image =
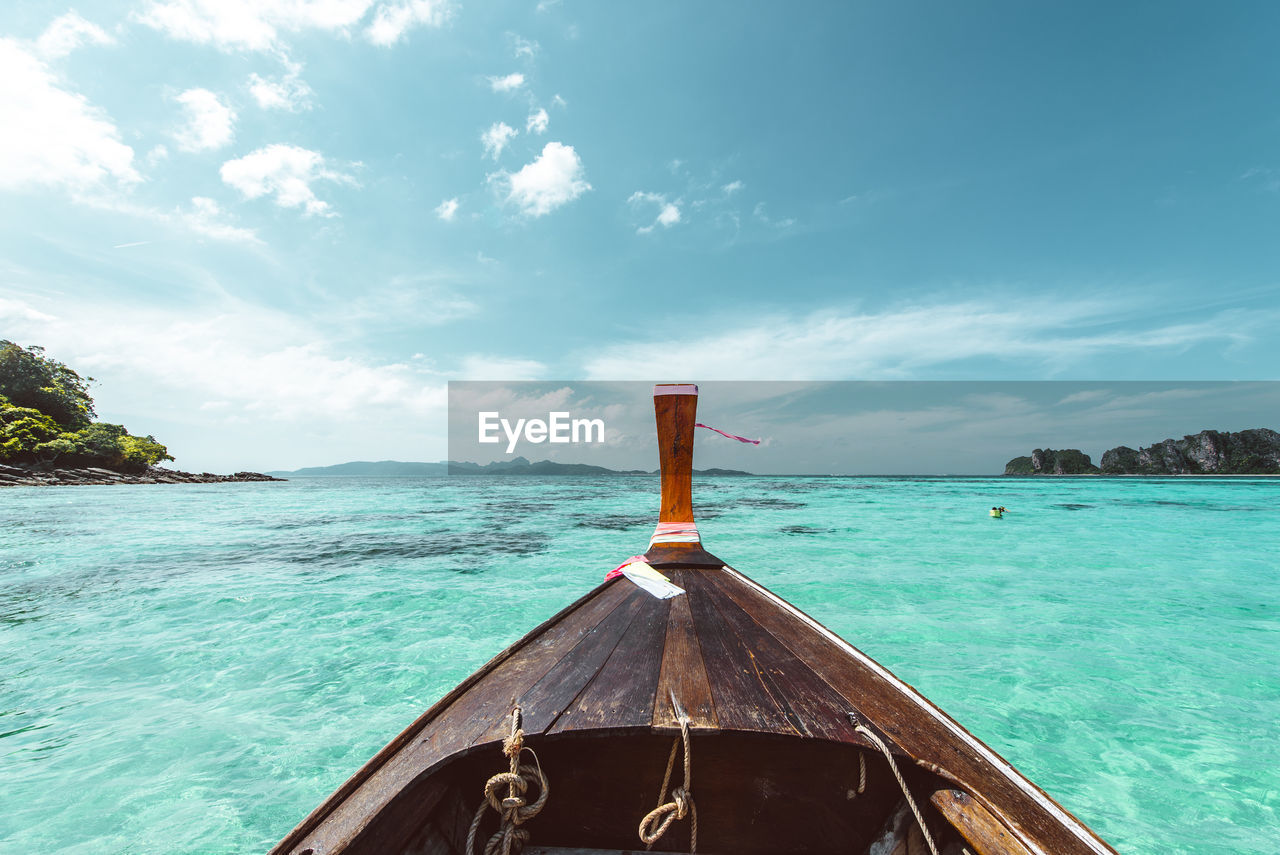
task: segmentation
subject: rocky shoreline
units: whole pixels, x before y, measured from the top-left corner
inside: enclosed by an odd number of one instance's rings
[[[1004,475],[1280,475],[1280,433],[1267,429],[1250,429],[1237,432],[1209,430],[1185,436],[1180,440],[1166,439],[1151,446],[1137,449],[1121,446],[1105,451],[1100,466],[1094,465],[1089,456],[1077,449],[1035,449],[1031,455],[1012,459],[1006,466]]]
[[[218,475],[210,473],[189,473],[152,466],[136,472],[122,472],[96,467],[68,468],[48,468],[33,466],[0,464],[0,487],[11,486],[52,486],[138,484],[173,484],[283,481],[288,480],[259,473],[243,471],[228,475]]]

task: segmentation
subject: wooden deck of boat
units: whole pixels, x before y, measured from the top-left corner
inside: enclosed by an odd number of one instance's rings
[[[847,717],[854,710],[875,724],[898,754],[955,782],[1013,828],[1035,850],[1066,855],[1111,852],[1108,847],[997,756],[891,674],[732,569],[663,569],[686,593],[666,601],[654,597],[622,578],[605,584],[527,635],[430,709],[322,805],[275,851],[334,851],[345,836],[357,833],[385,806],[390,794],[400,793],[442,761],[500,741],[507,735],[513,704],[521,706],[527,743],[536,747],[539,737],[679,730],[673,697],[688,715],[694,736],[715,732],[745,732],[860,745],[869,744]]]

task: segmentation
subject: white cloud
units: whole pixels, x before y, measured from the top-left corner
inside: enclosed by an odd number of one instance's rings
[[[265,78],[255,73],[251,74],[248,83],[249,91],[261,109],[281,109],[294,112],[310,109],[310,98],[314,93],[308,84],[300,78],[302,65],[286,61],[287,70],[283,76],[275,79]]]
[[[454,277],[429,275],[403,275],[394,277],[384,285],[367,288],[357,298],[344,300],[342,312],[345,322],[356,323],[367,332],[391,325],[401,324],[404,318],[412,318],[415,324],[428,325],[442,325],[458,319],[473,316],[479,311],[479,306],[456,288],[457,281]]]
[[[94,189],[110,179],[126,184],[142,180],[133,165],[134,149],[122,142],[120,132],[104,111],[90,104],[84,96],[66,89],[43,61],[14,39],[0,39],[0,112],[7,128],[0,136],[0,188],[11,189],[38,186],[61,186],[73,191]]]
[[[502,173],[491,176],[507,186],[507,202],[518,206],[525,216],[540,217],[574,200],[593,188],[584,178],[583,164],[573,147],[557,142],[548,142],[537,158],[513,175]]]
[[[459,200],[455,197],[450,199],[445,200],[438,206],[434,209],[439,219],[447,222],[454,220],[459,206]]]
[[[547,368],[543,363],[532,360],[485,355],[471,355],[464,358],[457,378],[468,380],[511,381],[534,380],[545,376]]]
[[[539,43],[519,36],[513,36],[514,50],[514,57],[517,59],[524,58],[533,59],[536,55],[540,48]]]
[[[790,217],[777,220],[772,219],[767,213],[765,202],[758,202],[753,209],[753,217],[760,222],[778,229],[783,230],[787,229],[796,224],[795,219]]]
[[[725,195],[732,195],[744,189],[745,185],[741,180],[736,180],[727,184],[723,185],[722,190]]]
[[[33,302],[0,307],[0,317],[20,340],[39,341],[57,358],[99,379],[94,391],[100,410],[127,413],[129,429],[146,434],[156,419],[184,422],[185,440],[180,444],[162,434],[181,467],[270,468],[300,453],[324,455],[319,462],[358,459],[366,443],[395,455],[420,454],[434,423],[443,435],[446,384],[426,367],[362,357],[343,345],[330,345],[332,332],[292,313],[223,298],[194,310],[188,306],[168,308],[80,300],[59,302],[55,310]]]
[[[932,367],[974,359],[1012,360],[1027,369],[1063,369],[1086,358],[1154,349],[1178,350],[1207,341],[1242,342],[1250,339],[1250,323],[1239,313],[1225,312],[1195,323],[1154,325],[1144,329],[1114,330],[1119,307],[1112,301],[997,301],[908,306],[873,312],[829,310],[802,316],[777,314],[715,336],[682,343],[678,349],[659,341],[612,347],[587,361],[588,378],[624,379],[638,376],[698,376],[707,379],[876,379],[911,378]],[[1265,321],[1253,318],[1254,327]]]
[[[317,152],[291,145],[275,144],[258,149],[241,158],[223,163],[220,173],[223,181],[251,200],[267,195],[274,196],[277,205],[288,208],[302,207],[307,214],[333,215],[329,204],[317,198],[310,185],[318,180],[354,184],[354,178],[327,167],[324,157]]]
[[[674,203],[666,203],[659,214],[656,222],[665,227],[669,227],[681,221],[681,216],[679,208]]]
[[[230,143],[234,136],[235,112],[221,101],[215,93],[203,88],[185,90],[176,99],[183,109],[185,125],[172,134],[180,149],[190,152],[198,152],[218,149]]]
[[[53,21],[36,40],[36,50],[43,57],[49,59],[59,58],[67,55],[84,44],[93,44],[104,45],[113,44],[115,40],[101,28],[82,17],[74,11],[69,11]]]
[[[527,132],[541,135],[547,131],[549,124],[549,115],[545,109],[539,108],[537,111],[531,112],[527,120],[526,128]]]
[[[512,138],[518,135],[518,131],[502,122],[496,122],[482,134],[481,139],[485,155],[497,160]]]
[[[658,213],[653,221],[649,225],[636,228],[638,234],[648,234],[660,225],[664,228],[669,228],[683,220],[679,206],[680,199],[670,203],[664,194],[636,191],[626,200],[634,207],[657,205]]]
[[[29,304],[22,301],[0,297],[0,320],[11,323],[16,321],[43,322],[56,320],[54,316],[40,311]]]
[[[488,78],[492,91],[497,92],[511,92],[523,86],[525,82],[525,78],[523,74],[517,72],[501,77],[492,76]]]
[[[342,32],[359,22],[372,4],[369,0],[211,0],[150,0],[137,15],[138,20],[165,33],[173,39],[213,45],[223,49],[266,50],[277,48],[280,30],[295,32],[307,29]]]
[[[365,32],[367,38],[374,44],[388,46],[397,43],[410,28],[420,25],[438,27],[447,21],[451,12],[449,5],[441,0],[402,0],[402,2],[382,4],[376,11],[372,22]]]
[[[372,13],[372,18],[364,31],[367,39],[378,45],[393,45],[412,27],[421,25],[439,27],[450,17],[450,4],[436,0],[307,0],[148,0],[135,18],[177,40],[213,45],[224,50],[247,50],[258,51],[281,50],[281,34],[314,30],[346,37]]]
[[[234,226],[225,221],[225,214],[215,200],[205,197],[192,197],[190,209],[175,211],[173,216],[175,221],[197,233],[214,239],[234,242],[261,243],[252,229]]]

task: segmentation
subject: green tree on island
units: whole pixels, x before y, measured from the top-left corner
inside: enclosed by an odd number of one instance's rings
[[[42,347],[24,348],[10,341],[0,339],[0,460],[46,465],[97,466],[123,471],[138,471],[164,460],[173,460],[167,449],[152,436],[140,437],[131,435],[123,426],[93,421],[96,414],[88,385],[94,379],[82,377],[70,367],[46,356]]]

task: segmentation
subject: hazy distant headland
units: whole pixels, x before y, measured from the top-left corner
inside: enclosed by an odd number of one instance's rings
[[[632,470],[616,470],[588,464],[564,463],[547,460],[531,462],[521,455],[509,461],[496,461],[485,464],[452,461],[444,462],[360,461],[286,471],[273,471],[266,474],[284,477],[430,477],[450,475],[553,476],[570,475],[629,476],[656,475],[658,471]],[[695,474],[707,476],[747,476],[753,474],[738,470],[712,468],[703,470],[695,470]]]
[[[1090,456],[1077,449],[1035,449],[1031,455],[1013,458],[1006,466],[1004,475],[1263,475],[1280,474],[1280,433],[1270,429],[1260,428],[1233,432],[1207,430],[1175,440],[1170,438],[1136,450],[1126,446],[1118,446],[1103,453],[1100,465],[1094,465]]]

